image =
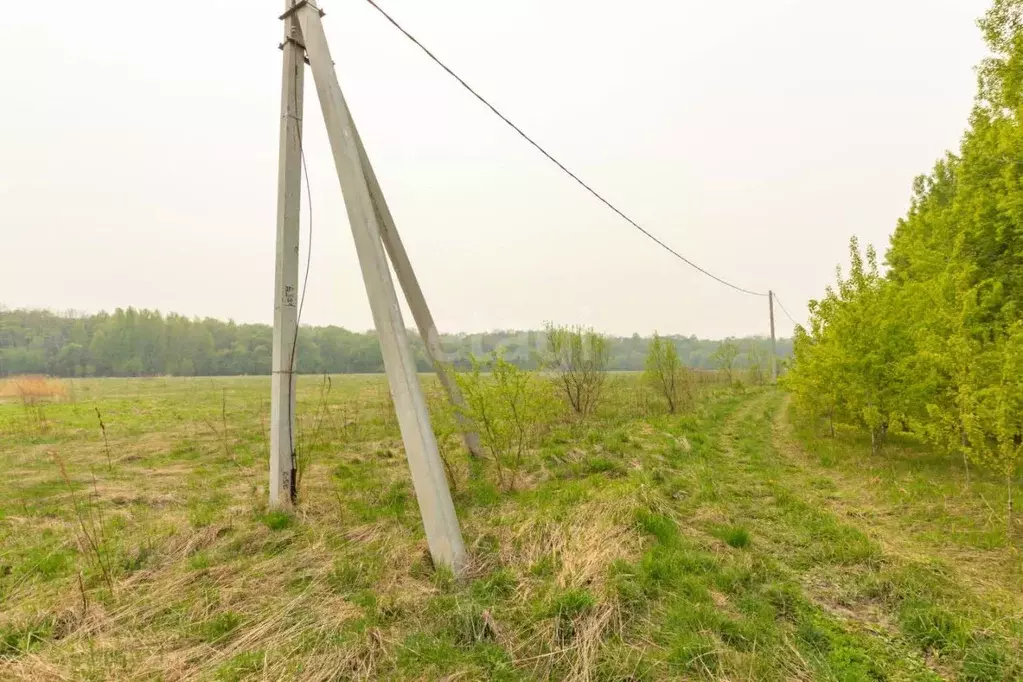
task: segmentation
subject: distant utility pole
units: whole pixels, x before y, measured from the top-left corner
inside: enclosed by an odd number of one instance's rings
[[[462,397],[443,363],[438,334],[364,150],[337,79],[317,5],[309,0],[289,0],[282,18],[288,31],[298,26],[298,35],[286,35],[284,100],[290,87],[287,70],[289,45],[299,45],[308,60],[322,110],[380,346],[431,554],[435,563],[459,570],[464,562],[464,546],[437,443],[429,419],[425,401],[388,264],[388,252],[414,314],[428,352],[452,401],[458,403]],[[285,160],[288,150],[282,141],[280,169],[286,174],[291,170]],[[298,172],[281,179],[281,187],[291,187]],[[471,449],[473,440],[468,433],[465,440]],[[282,188],[279,201],[287,194]]]
[[[770,333],[771,337],[771,374],[772,382],[777,382],[777,367],[776,344],[775,332],[774,311],[774,300],[773,291],[769,290],[768,294],[769,304]]]

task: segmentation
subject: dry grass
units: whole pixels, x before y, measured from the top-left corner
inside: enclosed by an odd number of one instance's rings
[[[780,403],[776,394],[731,392],[704,398],[696,414],[631,416],[643,403],[633,385],[617,387],[628,417],[617,421],[609,404],[607,422],[566,422],[532,458],[531,484],[513,493],[500,491],[491,472],[460,462],[457,503],[470,562],[461,581],[432,568],[397,430],[380,381],[348,377],[323,399],[320,380],[307,381],[298,407],[309,458],[296,512],[276,515],[266,510],[265,380],[76,383],[76,403],[54,403],[46,433],[24,419],[21,405],[0,405],[0,425],[16,435],[0,443],[5,472],[0,488],[0,680],[177,680],[566,679],[864,679],[858,661],[873,660],[894,678],[914,679],[901,661],[925,656],[906,640],[888,602],[864,602],[851,578],[877,578],[876,563],[806,566],[812,548],[843,541],[819,536],[780,505],[794,496],[821,506],[808,474],[791,473],[791,485],[780,481],[768,412]],[[101,510],[110,585],[90,554],[90,537],[97,538],[86,504]],[[744,523],[752,539],[739,547],[723,541],[718,529]],[[829,636],[851,655],[830,662],[819,653]],[[109,442],[111,467],[93,407],[101,408]],[[782,616],[776,610],[778,594],[796,603]],[[986,632],[1003,631],[1005,624],[975,620]],[[958,673],[959,658],[947,652],[944,668]],[[885,566],[907,560],[894,546]],[[48,453],[56,451],[66,463],[63,476]],[[837,509],[841,522],[870,522]],[[818,637],[811,644],[799,637],[805,629]],[[772,454],[754,462],[751,452]]]
[[[512,518],[501,521],[501,564],[533,566],[542,561],[550,561],[556,567],[555,578],[560,588],[602,587],[606,567],[616,560],[634,560],[641,550],[642,540],[627,517],[631,509],[619,499],[613,502],[604,501],[582,505],[565,518],[554,520],[541,516],[525,516],[520,508]]]
[[[68,391],[64,381],[39,375],[22,375],[0,380],[0,399],[16,399],[26,404],[34,404],[41,401],[54,401],[67,399]]]

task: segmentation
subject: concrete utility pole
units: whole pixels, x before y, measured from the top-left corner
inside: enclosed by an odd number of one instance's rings
[[[301,121],[303,109],[304,51],[300,42],[301,33],[295,16],[287,16],[284,21],[283,63],[279,155],[272,358],[270,450],[270,506],[288,508],[294,501],[295,466],[294,451],[295,397],[295,379],[294,370],[297,315],[301,173]],[[284,0],[286,11],[295,0]]]
[[[774,299],[773,292],[769,290],[768,294],[769,302],[770,336],[771,334],[771,374],[772,382],[776,382],[777,378],[777,367],[776,344],[775,334],[774,307],[773,303]]]
[[[481,444],[474,426],[464,413],[465,404],[450,364],[446,361],[437,328],[380,187],[357,130],[353,124],[354,135],[385,248],[420,332],[428,356],[450,401],[455,406],[455,415],[463,435],[464,442],[472,455],[478,458],[483,456]]]
[[[431,554],[435,563],[458,571],[464,562],[464,546],[443,466],[429,418],[384,248],[378,208],[373,199],[353,121],[337,80],[318,8],[311,2],[297,2],[290,14],[297,18],[325,121],[331,147],[382,352],[385,367]]]

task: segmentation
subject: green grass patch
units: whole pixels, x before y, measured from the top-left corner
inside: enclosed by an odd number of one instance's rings
[[[76,381],[76,400],[46,406],[46,433],[10,404],[0,403],[0,429],[18,425],[0,444],[8,468],[0,483],[0,646],[0,669],[37,662],[67,679],[490,679],[674,680],[678,679],[1019,680],[1022,627],[1013,619],[1014,564],[992,537],[987,518],[946,482],[949,464],[900,442],[891,461],[870,457],[842,432],[826,453],[796,451],[786,438],[782,395],[773,388],[705,386],[690,412],[670,415],[635,374],[610,376],[606,401],[586,419],[563,414],[527,459],[513,492],[500,483],[492,460],[470,461],[461,446],[436,379],[423,377],[433,420],[444,439],[468,561],[460,578],[431,562],[389,392],[381,376],[331,378],[300,376],[297,415],[306,461],[294,511],[267,510],[266,471],[269,380],[264,377]],[[64,456],[84,516],[79,520],[49,450]],[[988,574],[1001,578],[1009,596],[994,599],[971,576]],[[109,588],[82,524],[97,536],[113,588]],[[102,412],[114,460],[109,467],[93,408]],[[167,656],[122,643],[159,640]],[[103,633],[81,626],[106,613]],[[986,497],[992,491],[979,473],[976,486]],[[955,563],[969,555],[971,572]]]

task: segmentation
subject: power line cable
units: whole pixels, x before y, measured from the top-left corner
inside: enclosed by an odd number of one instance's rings
[[[401,25],[373,0],[365,0],[389,22],[427,55],[431,59],[526,141],[596,198],[627,222],[661,247],[691,267],[722,284],[742,293],[757,296],[767,296],[767,294],[743,288],[715,275],[673,249],[657,237],[640,225],[599,193],[534,140],[466,82]]]
[[[777,302],[780,308],[788,318],[794,325],[800,325],[800,323],[796,322],[792,316],[789,313],[783,304],[775,293],[773,297],[775,302]]]
[[[311,267],[311,262],[313,227],[313,215],[311,189],[308,177],[308,171],[306,157],[301,139],[302,134],[301,127],[301,122],[296,126],[300,140],[299,145],[300,157],[303,169],[303,178],[306,188],[308,212],[309,216],[307,232],[308,236],[307,255],[299,305],[296,316],[296,324],[295,343],[292,349],[292,364],[294,360],[300,324],[306,296],[308,280]]]
[[[291,484],[290,495],[293,503],[297,497],[297,482],[298,454],[295,443],[293,406],[297,398],[297,384],[295,362],[301,319],[305,301],[311,264],[313,225],[313,205],[302,132],[302,120],[297,116],[293,116],[296,122],[296,133],[298,140],[303,179],[306,189],[308,213],[308,226],[307,255],[298,309],[296,315],[295,331],[289,360],[288,417],[289,448],[292,461]],[[299,61],[296,65],[295,83],[298,82],[299,69],[305,66]],[[296,86],[295,99],[295,109],[298,109],[298,94]]]

